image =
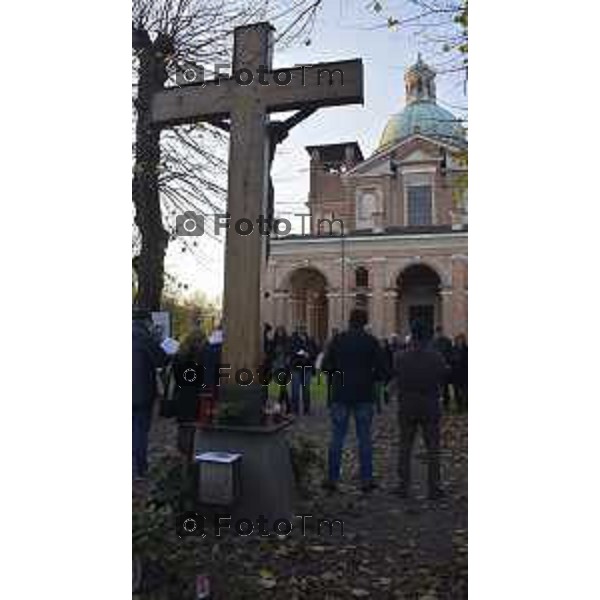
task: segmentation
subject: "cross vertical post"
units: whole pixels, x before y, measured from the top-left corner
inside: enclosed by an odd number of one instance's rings
[[[260,316],[260,276],[265,257],[266,237],[259,234],[258,219],[267,215],[268,142],[267,129],[268,116],[260,97],[261,88],[248,86],[247,93],[236,98],[231,115],[228,180],[228,211],[230,222],[225,248],[225,271],[223,309],[224,319],[224,335],[223,363],[231,366],[229,384],[224,386],[225,396],[239,397],[241,391],[246,391],[235,382],[235,373],[241,369],[250,369],[257,381],[257,369],[262,363],[262,344]],[[235,29],[233,72],[248,68],[254,75],[260,65],[271,68],[272,28],[268,23]],[[235,228],[238,223],[244,231],[248,226],[248,219],[254,227],[249,235],[242,235]],[[259,385],[256,390],[263,391]]]

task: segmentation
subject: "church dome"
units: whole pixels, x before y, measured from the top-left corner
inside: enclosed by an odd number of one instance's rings
[[[405,75],[406,95],[406,107],[400,112],[390,117],[385,127],[379,144],[378,151],[386,148],[400,141],[405,138],[418,133],[450,142],[465,142],[464,130],[454,115],[436,103],[435,80],[435,72],[423,62],[419,54],[418,62],[410,68]]]
[[[409,136],[417,133],[436,138],[444,138],[448,141],[458,141],[464,139],[464,131],[453,114],[434,103],[429,101],[422,101],[409,104],[403,111],[392,116],[385,127],[379,145],[380,149],[391,145]]]

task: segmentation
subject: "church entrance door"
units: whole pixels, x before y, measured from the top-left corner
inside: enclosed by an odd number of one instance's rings
[[[412,322],[418,321],[427,336],[431,336],[436,326],[441,323],[441,299],[440,295],[441,281],[436,271],[426,264],[418,263],[410,265],[399,274],[397,281],[396,331],[402,335],[410,334],[410,326]]]
[[[409,306],[409,323],[418,322],[424,331],[425,335],[429,338],[433,336],[435,323],[434,322],[434,306],[431,304],[426,304],[424,305],[413,305]]]

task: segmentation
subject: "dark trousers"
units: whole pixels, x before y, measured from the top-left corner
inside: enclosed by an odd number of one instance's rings
[[[442,397],[443,406],[445,411],[448,412],[450,408],[450,402],[451,398],[450,391],[450,384],[449,379],[442,384],[440,389]]]
[[[457,406],[458,411],[462,413],[467,411],[468,399],[467,388],[467,384],[459,384],[455,383],[453,387],[455,392],[455,399]]]
[[[304,370],[296,369],[292,369],[292,380],[291,384],[292,388],[291,401],[291,406],[292,412],[296,415],[300,413],[300,395],[302,395],[303,411],[305,415],[310,413],[311,402],[310,393],[310,386],[312,374],[308,369]]]
[[[132,440],[133,444],[132,459],[132,463],[133,477],[142,477],[146,476],[148,468],[147,456],[148,440],[152,416],[152,409],[133,409],[132,417]]]
[[[279,394],[278,401],[282,408],[282,410],[285,414],[289,414],[291,412],[291,408],[290,404],[289,395],[287,387],[283,385],[279,387]]]
[[[440,477],[440,463],[439,459],[440,441],[440,422],[437,416],[431,417],[408,415],[400,413],[399,418],[400,437],[398,470],[400,481],[400,488],[404,491],[408,492],[411,482],[411,462],[412,452],[417,432],[420,429],[426,447],[428,460],[428,486],[430,495],[439,491]]]

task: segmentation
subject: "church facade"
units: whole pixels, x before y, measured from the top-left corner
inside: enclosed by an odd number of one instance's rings
[[[410,321],[418,319],[429,331],[440,325],[449,336],[467,332],[467,249],[466,136],[457,119],[436,102],[435,72],[420,59],[405,74],[406,108],[391,117],[384,128],[378,148],[371,157],[364,158],[357,141],[306,147],[310,162],[310,191],[301,234],[271,240],[270,255],[263,280],[263,320],[273,325],[284,325],[289,332],[302,323],[319,342],[344,328],[351,309],[361,307],[367,309],[372,332],[379,337],[408,333]]]

